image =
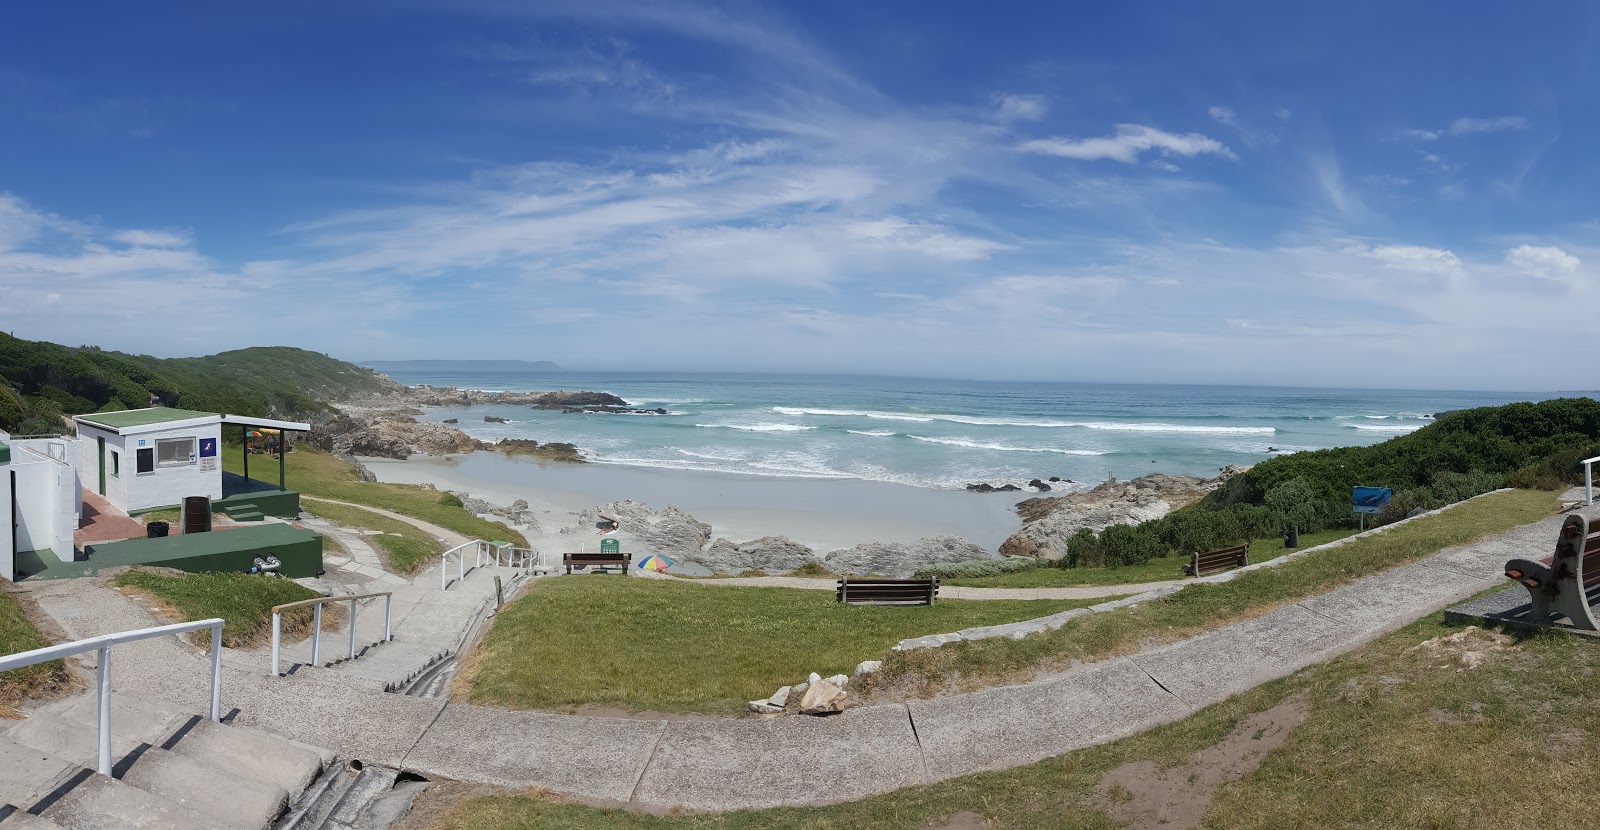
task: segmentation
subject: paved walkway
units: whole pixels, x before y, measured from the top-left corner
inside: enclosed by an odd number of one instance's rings
[[[74,532],[74,544],[77,549],[89,544],[144,537],[147,531],[144,525],[108,503],[104,498],[85,488],[82,492],[83,505],[79,526]]]
[[[940,585],[939,592],[940,599],[992,600],[1088,599],[1136,594],[1182,584],[1184,579],[1115,585],[1027,588],[992,588]],[[713,586],[775,587],[835,591],[837,582],[832,578],[819,578],[766,576],[693,579],[670,577],[680,581]]]
[[[1550,550],[1562,517],[1556,516],[1278,608],[1269,614],[1134,655],[1096,662],[1027,683],[922,701],[861,707],[830,718],[687,720],[623,719],[508,710],[376,692],[325,671],[274,679],[235,658],[225,661],[224,706],[240,708],[239,722],[381,764],[401,766],[424,775],[519,788],[541,786],[573,797],[657,808],[720,810],[840,802],[980,771],[1009,768],[1116,739],[1185,717],[1204,706],[1342,653],[1480,590],[1505,584],[1500,570],[1507,558]],[[201,709],[206,703],[206,659],[172,637],[118,647],[113,674],[118,689]],[[139,603],[84,579],[21,585],[75,638],[150,624],[153,618]]]
[[[410,524],[428,533],[445,545],[449,549],[473,540],[456,532],[429,522],[399,513],[366,505],[302,495],[302,501],[329,503],[368,511]],[[314,515],[315,511],[314,505],[308,508]]]

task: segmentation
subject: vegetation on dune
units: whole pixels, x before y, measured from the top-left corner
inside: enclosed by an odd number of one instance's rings
[[[432,523],[472,538],[509,541],[520,547],[527,547],[529,543],[521,533],[504,524],[480,518],[466,511],[455,496],[422,486],[363,481],[353,464],[335,456],[299,445],[286,460],[286,486],[305,495],[388,510]],[[224,470],[242,475],[244,461],[241,452],[222,452]],[[276,480],[276,461],[262,461],[263,456],[257,456],[257,472],[262,464],[269,465],[272,481]],[[306,508],[314,513],[318,512],[312,503]]]
[[[543,828],[566,830],[814,830],[868,827],[890,830],[958,825],[950,817],[969,813],[962,826],[1116,828],[1130,825],[1124,808],[1136,794],[1106,783],[1112,770],[1138,771],[1135,782],[1166,775],[1173,793],[1203,791],[1210,804],[1189,802],[1202,828],[1445,827],[1473,830],[1526,827],[1574,830],[1591,826],[1600,801],[1595,788],[1567,788],[1561,800],[1508,797],[1506,770],[1531,770],[1559,778],[1600,764],[1600,742],[1581,739],[1600,730],[1591,678],[1600,670],[1600,650],[1574,635],[1546,634],[1490,647],[1477,667],[1465,669],[1451,637],[1471,638],[1473,645],[1496,642],[1485,634],[1446,626],[1436,614],[1357,651],[1215,704],[1183,720],[1110,743],[1009,770],[978,774],[844,804],[692,815],[654,815],[574,805],[522,793],[473,798],[442,810],[429,830]],[[1286,731],[1283,742],[1235,781],[1215,774],[1219,760],[1196,757],[1200,751],[1230,744],[1244,749],[1263,737],[1259,715],[1272,712]]]
[[[223,618],[223,644],[229,647],[248,647],[266,641],[271,631],[271,608],[276,605],[315,598],[321,595],[290,580],[265,575],[238,573],[195,573],[172,576],[136,569],[117,574],[112,581],[114,585],[148,594],[170,609],[183,621]],[[292,635],[308,630],[312,620],[312,608],[300,608],[285,612],[283,628]],[[324,608],[324,628],[336,626],[337,609]]]
[[[521,708],[559,708],[595,704],[642,710],[739,713],[748,702],[803,679],[808,672],[849,674],[860,661],[879,658],[900,639],[1033,618],[1101,601],[941,601],[930,607],[841,606],[829,592],[777,588],[717,587],[677,582],[580,574],[539,580],[525,596],[500,611],[474,657],[476,673],[469,681],[471,701]]]
[[[61,659],[0,673],[0,716],[11,714],[18,703],[25,699],[41,697],[72,684],[72,679]],[[0,655],[8,655],[50,646],[51,642],[29,620],[19,600],[7,590],[0,590]],[[0,587],[9,585],[0,579]]]
[[[42,341],[27,341],[0,333],[0,428],[17,434],[54,433],[62,429],[61,416],[147,407],[153,393],[165,406],[263,417],[274,406],[284,417],[325,410],[325,401],[383,389],[389,384],[372,371],[310,351],[286,347],[253,347],[203,357],[166,359],[108,351],[93,346],[69,347]]]

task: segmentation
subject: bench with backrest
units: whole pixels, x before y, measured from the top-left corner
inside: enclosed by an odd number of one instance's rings
[[[1191,554],[1190,562],[1182,567],[1185,575],[1197,577],[1237,567],[1242,567],[1247,564],[1248,544],[1205,552],[1195,552]]]
[[[1590,520],[1575,514],[1566,518],[1558,536],[1554,555],[1540,560],[1514,559],[1507,562],[1503,573],[1528,589],[1530,596],[1530,611],[1527,621],[1545,623],[1561,616],[1567,617],[1574,628],[1591,631],[1600,631],[1588,601],[1587,591],[1600,584],[1600,519]]]
[[[631,554],[616,552],[587,553],[563,553],[563,560],[566,574],[571,574],[574,567],[586,567],[592,569],[605,569],[616,568],[622,573],[626,573],[631,562]]]
[[[836,591],[837,602],[853,604],[896,605],[933,605],[938,593],[938,579],[913,579],[861,578],[845,576],[838,580]]]

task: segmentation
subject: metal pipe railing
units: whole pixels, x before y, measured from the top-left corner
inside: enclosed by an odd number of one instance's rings
[[[1593,505],[1593,486],[1592,465],[1597,462],[1600,462],[1600,456],[1585,459],[1581,462],[1585,470],[1585,503],[1588,507]]]
[[[320,637],[323,605],[332,602],[350,602],[348,626],[348,648],[347,659],[355,659],[355,629],[357,617],[357,601],[382,596],[385,600],[385,627],[382,642],[392,641],[392,592],[377,592],[366,594],[322,597],[283,604],[272,607],[272,643],[271,676],[280,676],[281,620],[283,611],[309,606],[313,607],[313,627],[310,665],[320,665]]]
[[[472,540],[450,549],[442,553],[440,566],[441,574],[441,590],[446,590],[448,582],[448,564],[451,556],[454,555],[457,561],[458,571],[457,582],[463,580],[465,573],[464,561],[466,549],[470,547],[476,547],[480,557],[478,564],[481,568],[481,558],[482,544],[481,540]]]
[[[97,772],[107,776],[112,775],[111,742],[111,690],[110,661],[111,647],[123,643],[168,635],[210,629],[211,687],[209,717],[213,722],[220,722],[221,641],[223,620],[219,618],[113,633],[0,657],[0,672],[11,670],[91,651],[98,651],[97,682],[97,712],[98,734]]]

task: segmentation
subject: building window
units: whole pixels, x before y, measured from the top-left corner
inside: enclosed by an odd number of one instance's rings
[[[136,450],[136,472],[140,474],[145,474],[153,472],[155,465],[154,450],[151,448],[140,448]]]
[[[119,453],[115,450],[110,450],[111,468],[110,472],[113,477],[120,477],[120,458]]]
[[[174,439],[161,439],[156,441],[157,459],[158,465],[163,467],[195,464],[195,438],[189,437]]]

